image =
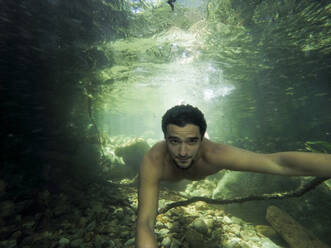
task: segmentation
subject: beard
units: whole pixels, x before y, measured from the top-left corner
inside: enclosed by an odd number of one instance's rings
[[[193,165],[194,161],[192,158],[191,164],[190,162],[189,166],[185,167],[181,167],[180,164],[179,166],[175,159],[172,159],[175,166],[179,169],[183,170],[187,170],[191,168]]]

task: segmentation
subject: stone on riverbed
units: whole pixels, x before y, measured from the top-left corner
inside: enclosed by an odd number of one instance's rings
[[[292,248],[298,248],[296,247],[305,248],[312,248],[310,247],[319,248],[328,248],[328,246],[321,242],[316,236],[311,233],[298,223],[289,215],[285,212],[275,206],[270,206],[267,210],[266,218],[272,226],[282,237],[290,246]]]

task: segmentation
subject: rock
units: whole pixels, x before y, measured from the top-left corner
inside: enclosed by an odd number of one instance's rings
[[[111,240],[109,240],[108,243],[108,247],[106,248],[115,248],[116,247],[115,243]]]
[[[239,217],[232,216],[231,219],[232,223],[237,224],[241,224],[239,225],[243,224],[243,223],[242,219],[238,218]]]
[[[239,235],[241,230],[241,226],[238,224],[231,224],[230,226],[229,224],[230,230],[230,231],[236,235]]]
[[[159,230],[158,233],[162,236],[164,236],[169,233],[169,230],[165,228],[163,228]]]
[[[126,247],[132,245],[134,245],[135,241],[135,238],[130,238],[132,239],[127,240],[124,245]]]
[[[110,234],[114,232],[114,231],[117,227],[118,226],[111,224],[113,223],[105,223],[105,224],[100,227],[102,228],[99,228],[99,232],[105,234]]]
[[[84,241],[87,242],[91,242],[93,239],[95,235],[94,232],[87,232],[84,236]]]
[[[171,243],[170,248],[180,248],[181,246],[181,242],[178,240],[174,238],[173,238]]]
[[[240,246],[240,248],[260,248],[254,244],[250,244],[250,243],[243,241],[241,241]]]
[[[259,234],[272,239],[275,238],[279,237],[278,236],[277,232],[270,226],[264,225],[258,225],[254,228],[256,228],[256,232]]]
[[[0,217],[7,217],[15,214],[15,206],[14,202],[7,200],[9,201],[6,201],[0,202]]]
[[[0,247],[9,248],[16,248],[17,246],[17,241],[15,240],[7,240],[3,241],[0,241]]]
[[[171,243],[171,238],[170,237],[166,237],[162,240],[161,245],[167,248],[170,247]]]
[[[249,240],[255,241],[255,242],[259,240],[259,239],[255,232],[250,230],[245,229],[240,232],[240,237],[243,239],[248,241]]]
[[[122,238],[126,238],[130,235],[130,231],[126,230],[124,232],[123,230],[120,234],[121,239]]]
[[[228,216],[224,216],[223,218],[223,222],[226,224],[232,224],[232,221]]]
[[[266,218],[272,226],[283,238],[287,242],[291,248],[298,248],[296,247],[305,248],[312,248],[310,247],[319,248],[328,248],[328,246],[323,243],[315,236],[298,223],[289,215],[285,212],[275,206],[270,206],[267,210]]]
[[[209,207],[207,203],[200,201],[198,202],[196,202],[195,205],[197,210],[208,210]]]
[[[93,201],[92,203],[91,201],[92,208],[92,212],[97,213],[97,214],[102,212],[104,211],[103,204],[101,202],[97,201]]]
[[[193,229],[189,229],[185,232],[184,237],[185,235],[185,240],[190,244],[188,245],[192,248],[199,248],[204,247],[204,236],[200,233],[196,231]]]
[[[214,220],[212,219],[205,219],[204,222],[205,222],[208,229],[211,230],[214,226]]]
[[[260,240],[261,246],[261,248],[281,248],[281,247],[277,245],[267,238],[264,238]]]
[[[70,245],[72,248],[76,248],[77,246],[77,248],[82,246],[84,242],[84,240],[82,239],[76,239],[72,241],[71,241]]]
[[[68,245],[69,245],[70,241],[69,239],[62,237],[59,241],[59,245],[62,247],[64,247]]]
[[[113,213],[118,219],[122,219],[124,216],[124,212],[123,208],[120,208],[120,207],[116,209]]]
[[[107,245],[107,241],[105,240],[103,236],[97,234],[96,236],[95,234],[95,242],[94,240],[95,246],[97,248],[101,248],[106,246]]]
[[[202,219],[198,218],[199,219],[195,219],[191,224],[192,227],[197,231],[203,234],[207,234],[208,232],[208,228],[206,224]]]
[[[20,238],[21,238],[22,234],[23,233],[19,230],[15,232],[11,235],[11,239],[12,238],[16,240]]]
[[[68,206],[64,204],[65,205],[58,205],[53,211],[54,216],[58,217],[68,213],[70,212],[70,210]]]
[[[86,217],[80,217],[78,225],[79,228],[85,228],[87,224],[88,220]]]
[[[23,229],[28,231],[30,230],[31,232],[34,228],[36,223],[33,217],[31,216],[27,216],[29,217],[25,217],[22,221],[22,225]]]
[[[127,176],[131,177],[136,175],[138,171],[141,162],[144,155],[149,149],[150,148],[147,142],[140,138],[136,138],[138,139],[132,139],[131,141],[124,145],[115,149],[115,154],[120,157],[122,157],[124,161],[126,166],[130,168],[130,170],[126,176]]]
[[[218,182],[217,186],[213,192],[213,198],[222,199],[230,199],[238,197],[242,198],[251,195],[259,195],[277,192],[281,192],[294,190],[301,185],[302,180],[301,177],[294,177],[289,178],[276,175],[271,175],[254,173],[250,173],[238,171],[227,171],[224,175]],[[266,204],[268,203],[257,201],[250,202],[246,202],[244,208],[239,204],[232,204],[224,205],[224,210],[234,216],[240,217],[250,221],[257,221],[263,223],[264,219]]]
[[[91,222],[91,224],[90,222],[86,228],[87,231],[90,232],[94,230],[96,226],[96,221],[95,220]]]
[[[8,239],[10,235],[16,232],[20,228],[15,225],[11,225],[7,226],[9,225],[1,227],[0,228],[0,238],[1,240]]]
[[[235,248],[239,247],[238,248],[242,246],[240,246],[241,240],[239,238],[235,237],[234,238],[228,239],[226,239],[222,240],[222,244],[223,246],[221,247],[226,248]]]
[[[237,224],[232,224],[228,225],[223,225],[222,227],[222,231],[225,233],[229,233],[233,234],[237,236],[239,236],[241,228],[241,226]]]

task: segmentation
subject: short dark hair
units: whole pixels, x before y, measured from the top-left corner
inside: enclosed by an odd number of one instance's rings
[[[171,108],[163,115],[162,120],[162,129],[165,137],[167,132],[167,127],[169,124],[173,124],[178,126],[183,127],[187,124],[193,124],[199,127],[201,138],[204,136],[207,126],[203,113],[196,107],[193,107],[192,105],[186,104],[188,105],[177,105]]]

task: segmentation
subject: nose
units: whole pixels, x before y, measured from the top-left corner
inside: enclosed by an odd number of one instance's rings
[[[181,157],[185,157],[187,154],[187,148],[185,144],[181,144],[179,148],[179,154]]]

